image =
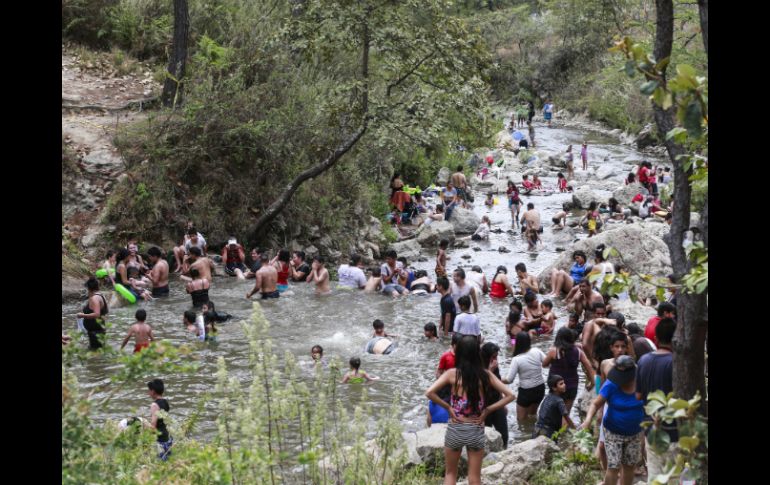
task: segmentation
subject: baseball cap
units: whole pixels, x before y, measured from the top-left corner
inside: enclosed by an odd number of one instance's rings
[[[237,244],[237,242],[236,238],[230,238],[228,241],[228,245]]]

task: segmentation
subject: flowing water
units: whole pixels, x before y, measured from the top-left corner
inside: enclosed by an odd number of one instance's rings
[[[326,360],[337,356],[346,368],[349,357],[360,356],[363,370],[382,378],[367,387],[369,400],[375,409],[385,409],[391,404],[394,393],[401,392],[402,420],[405,431],[425,428],[427,401],[423,394],[433,381],[440,355],[448,349],[448,341],[428,342],[423,336],[423,325],[429,322],[439,323],[439,295],[394,298],[340,290],[327,297],[314,296],[311,284],[291,284],[290,294],[262,302],[264,312],[271,324],[270,331],[275,350],[281,355],[287,350],[308,363],[312,345],[322,345]],[[246,383],[248,378],[248,346],[239,321],[249,318],[253,302],[244,297],[254,283],[226,277],[215,277],[209,294],[218,311],[232,314],[237,318],[219,325],[218,344],[196,346],[200,367],[194,375],[166,375],[167,396],[177,417],[190,415],[203,394],[214,390],[217,358],[224,357],[230,373]],[[530,273],[536,275],[557,258],[559,253],[549,246],[551,218],[572,195],[558,193],[548,196],[522,196],[524,203],[534,202],[545,227],[544,246],[539,252],[530,252],[519,234],[510,235],[511,217],[504,194],[498,197],[500,203],[489,209],[484,206],[482,194],[477,192],[474,211],[480,215],[489,215],[493,230],[502,229],[503,233],[491,233],[489,241],[479,242],[471,241],[468,248],[449,250],[448,268],[480,266],[490,282],[498,265],[506,265],[512,282],[516,280],[513,266],[524,261]],[[192,305],[179,278],[172,275],[170,297],[128,307],[110,309],[112,328],[108,332],[108,343],[118,347],[138,306],[146,308],[155,337],[178,345],[195,340],[182,325],[182,313]],[[580,172],[580,142],[589,140],[589,165],[609,164],[618,169],[615,181],[622,180],[631,163],[647,158],[608,135],[571,128],[548,128],[536,122],[538,149],[564,151],[570,142],[575,152],[575,171]],[[485,295],[480,301],[479,315],[485,340],[497,343],[502,349],[499,358],[501,375],[507,375],[512,349],[506,343],[504,321],[508,311],[508,301],[494,301]],[[144,381],[120,391],[102,408],[93,410],[93,420],[120,419],[133,414],[147,415],[149,404]],[[107,384],[116,367],[103,358],[95,357],[74,369],[83,391],[95,391],[94,398],[104,397],[111,390]],[[372,321],[383,319],[388,333],[398,334],[398,349],[390,355],[368,355],[362,350],[372,334]],[[533,423],[517,424],[514,403],[509,406],[508,420],[511,440],[516,443],[530,437]],[[195,433],[204,438],[216,432],[216,408],[210,404]],[[75,326],[75,314],[80,311],[81,303],[62,306],[62,329],[69,331]],[[361,386],[340,386],[342,401],[352,409],[361,398]],[[435,250],[423,250],[424,262],[408,262],[414,268],[427,270],[434,277]],[[557,328],[566,323],[566,310],[556,300]],[[533,345],[547,352],[554,337],[535,339]],[[607,196],[617,182],[608,181],[607,191],[597,190],[598,195]],[[557,179],[553,177],[542,177],[544,185],[554,187]],[[577,422],[577,410],[573,405],[572,419]],[[579,396],[584,391],[582,370]],[[510,253],[497,252],[504,245]]]

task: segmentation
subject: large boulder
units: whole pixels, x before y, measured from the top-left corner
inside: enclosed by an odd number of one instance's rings
[[[514,147],[514,142],[509,131],[505,129],[497,133],[495,137],[495,146],[501,148],[510,148]]]
[[[524,484],[528,482],[538,469],[542,468],[551,461],[553,455],[559,451],[559,447],[550,439],[544,436],[539,437],[516,444],[497,454],[497,462],[481,469],[481,482],[487,485],[501,485]],[[467,480],[458,482],[458,485],[467,484]]]
[[[558,155],[550,155],[546,156],[548,157],[544,159],[539,157],[539,160],[544,160],[545,165],[561,169],[566,169],[567,164],[566,159]]]
[[[639,193],[647,194],[647,191],[641,184],[636,183],[628,185],[621,185],[613,191],[613,196],[620,204],[625,206],[631,203],[632,198]]]
[[[641,328],[645,327],[648,320],[657,314],[656,307],[647,306],[639,302],[634,302],[629,299],[617,300],[613,298],[610,302],[613,310],[622,313],[626,319],[626,324],[631,323],[637,323]]]
[[[519,185],[523,182],[523,178],[521,173],[514,171],[509,172],[505,172],[501,175],[501,179],[504,179],[506,182],[507,187],[507,181],[511,180],[515,184]]]
[[[440,186],[445,186],[450,178],[452,171],[447,167],[442,167],[439,171],[436,177],[436,184]]]
[[[453,224],[448,221],[433,221],[430,225],[421,227],[417,232],[416,241],[422,246],[438,246],[439,241],[442,239],[447,239],[451,242],[455,240],[455,233]]]
[[[573,192],[572,198],[574,207],[584,209],[588,208],[589,204],[593,201],[599,203],[601,200],[593,191],[590,187],[585,186],[581,186]]]
[[[635,140],[635,143],[639,149],[643,149],[657,144],[656,132],[652,124],[647,124],[637,136]]]
[[[390,245],[389,249],[395,250],[399,257],[405,257],[408,261],[412,261],[419,257],[421,248],[420,244],[414,239],[394,243]]]
[[[472,210],[461,207],[458,207],[453,210],[450,221],[452,223],[455,234],[471,234],[475,232],[481,222],[480,217]]]
[[[598,167],[596,171],[596,178],[603,180],[611,177],[617,174],[614,168],[608,165],[603,165]]]
[[[435,469],[439,467],[443,467],[444,459],[444,442],[447,424],[442,423],[432,425],[428,428],[412,433],[403,433],[408,458],[419,457],[422,463],[429,469]],[[502,438],[499,432],[490,426],[484,428],[486,438],[485,453],[503,451],[503,445]],[[462,471],[467,469],[467,454],[464,448],[460,461],[459,467]]]
[[[587,238],[579,241],[566,251],[554,262],[543,270],[538,276],[542,288],[550,289],[550,274],[554,268],[562,269],[568,271],[573,263],[572,252],[576,250],[583,250],[592,261],[592,255],[596,247],[601,244],[616,248],[620,253],[626,265],[634,271],[659,277],[665,277],[672,272],[668,247],[661,238],[651,234],[639,224],[626,224],[621,227],[602,232],[591,238]],[[637,293],[642,300],[655,295],[655,288],[649,285],[644,284],[637,287]],[[615,264],[621,263],[617,257],[611,256],[608,260]]]

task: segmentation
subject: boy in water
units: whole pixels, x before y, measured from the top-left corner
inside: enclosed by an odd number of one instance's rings
[[[380,267],[374,267],[371,271],[371,275],[367,281],[363,291],[366,293],[374,293],[379,292],[381,284],[381,271]]]
[[[329,275],[328,271],[324,266],[324,260],[319,254],[313,258],[312,269],[306,280],[308,282],[316,282],[316,295],[327,295],[331,294],[331,290],[329,286]]]
[[[160,379],[155,379],[147,383],[149,389],[148,393],[153,402],[150,407],[150,421],[146,425],[156,430],[157,434],[158,456],[161,460],[166,461],[171,453],[171,448],[173,444],[173,440],[168,431],[163,419],[159,415],[161,411],[170,412],[170,407],[167,400],[163,396],[165,388],[163,381]]]
[[[342,384],[347,383],[362,383],[370,381],[379,380],[379,377],[367,374],[365,371],[361,371],[360,368],[361,363],[360,358],[354,357],[349,360],[350,367],[350,371],[346,373],[341,382]]]
[[[383,321],[376,319],[373,323],[374,332],[372,337],[377,337],[394,338],[399,336],[394,334],[389,334],[385,332],[384,328],[385,326]]]
[[[446,253],[449,243],[448,239],[442,239],[439,244],[439,248],[437,254],[435,271],[438,278],[447,276],[446,269],[446,264],[447,258]]]
[[[120,348],[120,351],[125,347],[132,336],[134,337],[135,341],[134,353],[138,353],[143,349],[149,347],[149,343],[155,339],[152,333],[152,328],[145,322],[146,318],[146,310],[142,309],[138,309],[135,314],[136,321],[129,329],[128,333],[124,339]]]
[[[456,316],[456,307],[452,298],[449,280],[445,277],[438,277],[436,285],[437,290],[441,295],[440,305],[441,313],[439,327],[442,331],[444,337],[453,333],[454,323]]]
[[[558,440],[552,436],[563,427],[576,428],[569,416],[563,396],[566,392],[566,384],[563,378],[557,374],[552,374],[548,379],[547,383],[550,391],[541,404],[538,410],[538,416],[532,438],[539,436],[545,436]]]

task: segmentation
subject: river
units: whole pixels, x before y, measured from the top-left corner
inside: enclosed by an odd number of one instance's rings
[[[387,409],[395,392],[401,392],[402,422],[405,431],[424,429],[427,405],[423,394],[433,381],[439,356],[449,348],[447,342],[427,342],[423,336],[423,325],[428,322],[439,322],[439,295],[398,298],[338,291],[327,297],[314,296],[311,284],[291,284],[291,294],[263,303],[264,312],[271,324],[270,331],[276,351],[281,355],[287,350],[309,362],[311,346],[318,344],[324,348],[325,358],[339,357],[346,369],[349,357],[361,356],[363,370],[382,378],[368,387],[368,397],[374,409]],[[209,293],[218,311],[232,313],[237,319],[219,325],[218,344],[197,346],[200,367],[194,375],[166,375],[167,396],[177,417],[185,417],[194,411],[196,403],[204,393],[214,391],[217,358],[224,357],[230,373],[245,382],[248,375],[247,344],[239,321],[249,318],[252,303],[244,297],[253,284],[225,276],[215,278]],[[502,229],[503,233],[491,233],[489,242],[471,241],[468,248],[450,249],[448,268],[480,266],[490,282],[498,265],[506,265],[510,279],[515,282],[514,265],[524,261],[530,273],[536,275],[559,256],[549,243],[551,218],[572,195],[558,193],[548,196],[522,197],[524,203],[533,202],[540,213],[545,227],[544,248],[536,253],[530,253],[520,235],[510,235],[511,219],[503,193],[498,204],[489,209],[484,206],[482,193],[476,192],[475,212],[480,215],[489,215],[493,229]],[[617,175],[606,181],[606,190],[595,188],[597,195],[607,197],[633,164],[643,159],[654,159],[619,143],[616,137],[575,127],[555,127],[549,130],[543,123],[535,123],[538,149],[563,152],[568,144],[573,144],[575,173],[580,173],[580,145],[585,138],[589,143],[589,168],[598,164],[614,166]],[[148,309],[148,320],[156,337],[175,344],[192,343],[193,339],[182,325],[182,313],[190,307],[190,299],[177,276],[171,276],[169,297],[137,305]],[[480,302],[479,316],[485,340],[497,343],[502,349],[499,358],[502,376],[508,372],[512,349],[505,344],[504,321],[508,311],[508,301],[493,301],[485,295]],[[120,391],[104,406],[91,412],[94,420],[120,419],[133,414],[147,415],[148,403],[145,381]],[[84,392],[98,389],[93,398],[103,397],[109,389],[108,382],[117,367],[101,357],[95,357],[73,369]],[[384,320],[387,332],[399,335],[397,351],[388,356],[364,354],[363,347],[372,334],[372,322],[376,319]],[[137,306],[111,309],[110,317],[113,327],[108,333],[109,345],[118,346],[133,319]],[[518,443],[530,437],[533,423],[529,422],[522,427],[516,421],[515,404],[510,404],[508,417],[511,440]],[[206,438],[216,432],[216,407],[209,406],[195,431],[198,437]],[[72,330],[82,303],[62,305],[62,331]],[[361,398],[360,386],[340,386],[342,401],[352,408]],[[409,262],[412,267],[427,270],[432,278],[436,251],[427,249],[423,254],[427,262]],[[558,328],[566,323],[566,313],[560,301],[554,301]],[[554,338],[537,338],[533,345],[546,352]],[[555,176],[540,177],[545,185],[554,187],[557,181]],[[577,407],[573,406],[572,419],[578,423]],[[509,253],[497,252],[500,245],[509,248]],[[582,369],[580,395],[584,391]]]

